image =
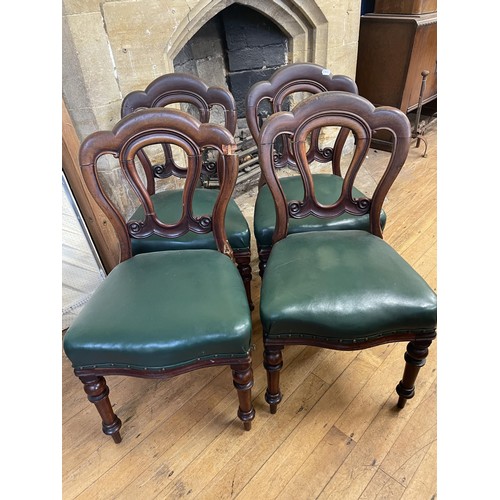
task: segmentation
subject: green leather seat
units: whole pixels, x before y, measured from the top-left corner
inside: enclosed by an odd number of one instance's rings
[[[376,339],[399,332],[431,333],[436,329],[437,314],[436,296],[434,292],[418,273],[394,250],[384,241],[368,232],[357,230],[312,232],[291,235],[274,245],[263,280],[260,313],[265,336],[274,339],[295,337],[341,341],[348,344]]]
[[[241,267],[226,236],[226,217],[237,179],[238,163],[234,134],[221,125],[201,122],[187,113],[175,109],[155,108],[137,110],[121,119],[111,130],[93,132],[81,143],[79,161],[87,188],[113,227],[119,244],[116,264],[85,305],[65,334],[63,343],[65,352],[90,401],[94,404],[102,420],[102,431],[117,443],[121,442],[121,420],[113,410],[105,377],[112,375],[165,379],[210,366],[230,366],[239,403],[237,415],[245,430],[250,430],[255,413],[251,397],[253,382],[251,351],[252,323],[246,284],[242,280]],[[173,146],[181,148],[189,159],[184,192],[154,194],[151,184],[147,187],[136,169],[137,160],[144,159],[144,147],[162,147],[167,151]],[[111,155],[119,161],[123,174],[121,178],[137,196],[143,210],[136,213],[136,224],[127,223],[128,213],[117,205],[113,192],[124,186],[106,186],[96,162],[104,155]],[[218,191],[197,191],[190,187],[197,185],[206,148],[218,148],[220,156],[220,183]],[[189,248],[190,237],[177,238],[179,234],[201,232],[210,230],[209,236],[192,237],[193,245]],[[145,252],[133,247],[134,241],[145,241],[151,246]],[[248,234],[242,229],[242,243]],[[240,252],[240,261],[249,257]],[[151,238],[155,233],[162,238]]]
[[[203,234],[190,232],[177,238],[169,239],[154,235],[141,239],[132,239],[132,251],[134,255],[141,253],[165,250],[200,249],[204,248],[217,249],[212,232]],[[235,201],[230,199],[226,214],[225,225],[229,243],[235,252],[250,250],[250,230],[247,222]],[[181,216],[182,206],[182,190],[169,190],[157,193],[151,196],[158,216],[162,222],[171,224],[177,222]],[[195,216],[211,214],[219,191],[208,189],[196,189],[193,201],[193,211]],[[141,204],[129,220],[144,220],[144,211]]]
[[[120,367],[152,371],[175,368],[216,356],[243,358],[248,356],[252,329],[250,313],[244,288],[237,270],[232,261],[220,252],[211,250],[184,250],[180,251],[147,253],[134,256],[115,267],[95,292],[64,337],[64,348],[75,369]]]
[[[369,215],[357,216],[345,213],[340,216],[328,219],[321,219],[315,216],[311,216],[300,219],[289,218],[288,234],[313,231],[354,229],[369,230]],[[254,231],[257,244],[260,249],[272,246],[272,239],[276,221],[275,205],[267,183],[261,187],[256,200],[254,215]],[[313,174],[315,193],[318,201],[323,204],[333,204],[338,198],[342,188],[343,181],[341,177],[331,174]],[[303,199],[304,193],[302,178],[298,175],[280,178],[280,183],[288,201]],[[357,189],[353,187],[353,198],[367,198],[364,194]],[[381,211],[381,225],[383,230],[386,222],[386,213]]]
[[[408,117],[397,108],[387,106],[377,107],[363,97],[348,92],[333,91],[318,93],[302,101],[289,112],[277,113],[265,120],[260,132],[259,156],[265,180],[273,188],[277,224],[272,237],[273,249],[260,252],[269,259],[264,269],[260,305],[260,315],[263,327],[264,363],[268,379],[265,398],[274,414],[281,399],[280,372],[283,366],[283,349],[289,345],[309,345],[340,350],[359,350],[394,342],[408,342],[403,376],[396,388],[399,409],[414,396],[416,378],[428,354],[428,348],[436,337],[437,309],[436,295],[421,276],[382,237],[382,207],[390,188],[404,164],[408,155],[412,134]],[[313,176],[307,152],[309,135],[320,134],[323,127],[340,127],[355,136],[352,159],[344,178]],[[393,137],[392,152],[384,159],[385,169],[367,203],[353,203],[354,186],[374,134],[379,130],[389,130]],[[293,146],[298,167],[298,180],[275,176],[273,140],[285,133]],[[319,219],[320,227],[314,225],[315,219],[305,225],[306,230],[296,231],[311,214]],[[347,211],[359,214],[352,222],[361,220],[361,229],[348,222]],[[343,225],[324,229],[324,221]],[[294,200],[303,202],[290,205]]]

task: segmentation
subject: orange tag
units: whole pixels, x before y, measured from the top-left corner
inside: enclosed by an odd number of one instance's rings
[[[225,155],[234,155],[237,147],[236,144],[229,144],[227,145],[222,145],[222,150]]]

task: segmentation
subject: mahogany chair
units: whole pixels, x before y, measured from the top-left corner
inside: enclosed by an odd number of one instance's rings
[[[231,367],[239,399],[238,416],[248,431],[255,413],[250,399],[253,380],[250,352],[252,323],[245,290],[233,260],[233,252],[227,239],[224,222],[226,211],[235,185],[238,168],[233,135],[220,125],[202,123],[182,111],[162,109],[139,110],[124,118],[110,131],[94,132],[83,141],[80,151],[80,164],[87,187],[113,225],[120,243],[120,262],[109,274],[95,292],[65,334],[64,349],[91,402],[95,404],[102,419],[103,432],[119,443],[121,422],[110,404],[105,376],[118,375],[158,379],[171,377],[204,367],[226,365]],[[155,198],[149,193],[138,172],[136,157],[145,146],[151,144],[174,144],[186,153],[188,164],[185,187],[179,200],[181,206],[179,219],[173,223],[165,223],[156,209]],[[140,199],[143,216],[127,222],[99,180],[98,161],[104,154],[117,157],[124,177]],[[223,179],[211,211],[196,216],[193,209],[196,192],[195,187],[201,171],[203,150],[208,147],[217,148],[221,158],[219,166],[223,172]],[[212,235],[217,249],[201,248],[150,252],[133,255],[132,242],[154,236],[171,240],[190,233]]]
[[[275,205],[277,219],[273,237],[273,246],[263,279],[260,307],[265,352],[264,357],[268,378],[268,384],[265,398],[273,414],[282,398],[279,377],[283,362],[282,351],[286,345],[299,344],[342,350],[356,350],[398,341],[408,341],[405,372],[396,389],[399,396],[398,406],[402,408],[413,395],[416,377],[428,353],[428,348],[436,336],[436,295],[420,275],[382,238],[381,209],[386,195],[406,160],[411,139],[411,127],[406,115],[397,109],[388,107],[376,108],[363,97],[343,92],[325,92],[311,97],[296,106],[292,112],[280,112],[270,117],[262,127],[259,142],[260,164]],[[333,125],[348,128],[356,135],[356,148],[342,184],[341,193],[332,192],[328,202],[321,202],[316,195],[316,178],[310,174],[306,138],[314,129]],[[394,137],[394,146],[386,168],[376,187],[372,199],[352,196],[354,182],[368,151],[373,131],[387,129]],[[288,201],[274,165],[273,142],[281,133],[290,137],[304,192],[303,198]],[[368,230],[357,229],[312,231],[290,234],[291,221],[308,217],[322,218],[337,217],[346,213],[354,217],[368,217]]]
[[[207,123],[216,119],[213,115],[218,113],[219,118],[230,133],[235,134],[237,122],[236,106],[232,93],[221,87],[210,87],[197,76],[181,73],[173,73],[160,76],[150,83],[144,91],[134,91],[128,94],[122,102],[121,112],[122,118],[139,109],[168,106],[173,104],[186,105],[186,109],[203,123]],[[146,173],[148,191],[155,201],[159,212],[166,221],[176,221],[182,189],[169,189],[156,193],[155,179],[165,179],[172,176],[180,178],[186,178],[186,169],[176,162],[170,144],[162,144],[164,163],[155,163],[145,151],[138,152],[138,157]],[[250,229],[244,216],[235,201],[231,199],[228,206],[225,223],[229,241],[233,249],[237,266],[244,283],[249,303],[252,308],[251,289],[252,270],[250,264],[251,258]],[[170,249],[215,248],[215,242],[212,234],[193,234],[179,238],[166,240],[155,235],[133,242],[132,249],[133,254]],[[194,192],[193,207],[195,214],[201,214],[211,210],[217,198],[217,189],[205,189],[201,187]],[[200,176],[200,184],[209,183],[214,176],[221,177],[221,172],[217,165],[217,151],[207,149],[204,154]],[[132,219],[139,214],[134,213]]]
[[[273,114],[289,107],[289,97],[296,97],[303,93],[314,94],[327,91],[341,91],[358,94],[357,86],[351,78],[341,75],[332,75],[330,70],[313,63],[295,63],[278,69],[268,81],[256,82],[249,91],[246,102],[246,117],[249,129],[254,140],[258,143],[263,114]],[[338,195],[342,187],[341,160],[343,149],[349,134],[348,128],[341,128],[332,147],[321,147],[320,134],[318,130],[312,132],[307,153],[307,162],[332,163],[332,174],[313,173],[318,200],[322,201],[329,198],[334,193]],[[254,230],[259,257],[259,269],[262,277],[272,246],[272,237],[276,220],[271,193],[265,183],[265,178],[261,175],[259,182],[260,187],[255,206],[254,217]],[[342,229],[368,229],[368,217],[352,217],[348,212],[334,218],[315,219],[311,217],[290,220],[289,232],[293,233],[307,231]],[[297,168],[292,145],[289,139],[281,138],[275,149],[274,167],[278,169],[285,167]],[[291,176],[282,179],[281,185],[288,200],[299,199],[303,196],[301,176]],[[364,197],[363,193],[353,187],[353,196]],[[382,228],[385,224],[385,213],[382,213]]]

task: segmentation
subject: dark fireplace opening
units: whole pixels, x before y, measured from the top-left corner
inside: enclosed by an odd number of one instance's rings
[[[236,3],[222,11],[205,24],[188,42],[174,59],[174,71],[196,74],[210,85],[227,86],[235,98],[239,119],[245,119],[245,100],[248,89],[258,81],[267,79],[278,68],[286,64],[288,57],[288,39],[273,21],[251,8]]]
[[[174,70],[180,72],[195,74],[211,86],[217,85],[228,88],[235,99],[238,117],[237,139],[239,143],[238,152],[240,159],[240,172],[237,191],[244,192],[248,183],[253,184],[258,173],[257,155],[256,146],[249,133],[245,118],[245,103],[247,92],[254,83],[267,79],[280,67],[288,63],[288,38],[272,20],[253,9],[239,4],[233,4],[219,13],[202,26],[185,45],[174,59]],[[214,109],[214,121],[223,122],[223,116],[217,117],[217,110]],[[210,187],[214,187],[218,184],[211,180]]]

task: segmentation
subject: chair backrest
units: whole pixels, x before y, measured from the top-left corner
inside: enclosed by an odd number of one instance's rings
[[[293,94],[303,92],[314,94],[327,91],[343,91],[358,94],[357,84],[349,77],[342,75],[333,75],[331,71],[319,65],[311,63],[295,63],[280,68],[266,81],[257,82],[250,88],[246,101],[246,117],[249,129],[253,139],[257,142],[262,121],[259,115],[262,103],[268,102],[271,109],[271,115],[282,110],[287,98]],[[338,135],[333,148],[327,147],[321,148],[319,142],[319,134],[315,132],[311,138],[311,144],[307,154],[310,162],[314,160],[325,163],[332,161],[333,174],[340,175],[340,162],[342,151],[348,136],[348,131],[341,129]],[[284,140],[280,146],[280,151],[277,155],[275,167],[297,166],[288,140]]]
[[[215,106],[219,106],[223,114],[224,127],[234,135],[236,130],[237,122],[236,104],[232,95],[228,90],[217,86],[210,87],[197,76],[185,73],[170,73],[158,77],[149,84],[144,91],[134,91],[128,94],[123,100],[121,108],[121,116],[123,117],[139,109],[148,108],[163,107],[173,104],[187,104],[195,107],[198,112],[197,118],[203,123],[208,123],[211,119],[211,114]],[[185,169],[177,164],[174,159],[171,148],[166,145],[162,148],[165,156],[165,163],[153,166],[149,158],[144,152],[140,153],[139,158],[145,170],[148,182],[148,189],[150,194],[154,194],[155,190],[154,178],[166,178],[172,175],[181,178],[185,178],[186,173]],[[203,161],[201,177],[208,178],[214,175],[217,167],[215,161]]]
[[[290,112],[279,112],[271,116],[263,125],[258,139],[260,165],[266,181],[273,196],[276,212],[276,223],[273,244],[287,236],[289,217],[302,218],[312,215],[321,218],[336,217],[346,212],[355,215],[370,214],[370,232],[382,238],[380,215],[385,196],[397,176],[407,157],[411,138],[411,127],[407,116],[398,109],[390,107],[375,108],[366,98],[350,93],[333,91],[314,95],[301,102]],[[320,204],[315,197],[314,185],[307,153],[307,137],[313,131],[326,126],[337,126],[346,128],[355,135],[355,149],[344,179],[341,193],[338,200],[329,205]],[[370,147],[373,132],[382,129],[388,130],[393,138],[393,148],[385,171],[378,181],[371,199],[366,198],[354,199],[351,194],[355,179]],[[302,200],[287,200],[274,167],[273,143],[280,134],[285,134],[290,140],[304,187],[304,196]]]
[[[216,244],[219,251],[233,257],[232,250],[228,243],[224,225],[225,213],[234,189],[238,170],[235,139],[233,135],[221,125],[209,123],[203,123],[186,113],[178,110],[158,109],[140,110],[121,119],[111,131],[98,131],[88,136],[81,144],[79,156],[80,165],[87,186],[101,208],[114,226],[120,245],[120,261],[131,258],[131,238],[145,238],[153,234],[168,238],[176,238],[189,232],[206,233],[213,231]],[[159,219],[155,211],[154,201],[137,170],[137,159],[143,148],[157,144],[175,145],[184,151],[187,159],[186,180],[182,196],[182,214],[175,224],[166,224]],[[100,182],[97,163],[100,157],[108,154],[117,158],[124,177],[137,196],[145,214],[144,220],[127,222]],[[194,217],[192,203],[202,166],[202,156],[205,148],[213,148],[218,151],[223,174],[213,213]]]

